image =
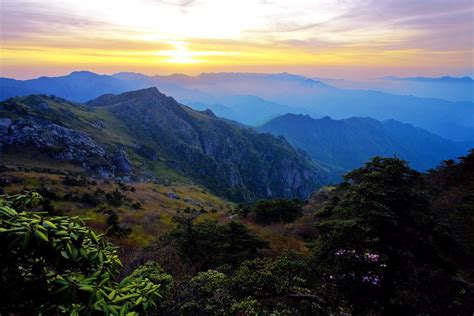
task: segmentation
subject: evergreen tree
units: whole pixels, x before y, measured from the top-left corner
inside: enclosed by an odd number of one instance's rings
[[[450,281],[455,273],[455,267],[446,260],[438,246],[444,244],[442,231],[431,218],[429,200],[422,183],[420,174],[409,168],[406,162],[396,158],[385,158],[375,157],[364,166],[349,173],[345,177],[346,183],[341,186],[346,192],[340,200],[336,199],[329,203],[321,215],[318,224],[321,234],[313,253],[316,277],[334,308],[347,306],[346,311],[358,314],[375,313],[398,314],[439,313],[451,311],[453,299],[450,294],[462,289],[454,289],[450,293],[450,286],[454,286]]]

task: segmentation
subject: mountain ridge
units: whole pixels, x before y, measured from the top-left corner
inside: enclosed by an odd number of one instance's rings
[[[67,76],[38,79],[27,81],[12,81],[8,79],[0,79],[0,99],[24,94],[39,93],[52,94],[76,101],[84,102],[107,93],[120,93],[154,86],[184,104],[220,104],[232,108],[229,104],[220,101],[233,96],[249,95],[290,108],[292,113],[329,115],[339,119],[355,116],[368,116],[379,120],[394,119],[413,124],[431,132],[456,141],[471,141],[474,134],[474,103],[469,101],[450,101],[434,98],[422,98],[369,90],[354,90],[337,88],[302,76],[287,74],[215,73],[192,77],[183,75],[161,76],[149,76],[138,74],[97,75],[89,72],[82,72]],[[250,102],[249,109],[240,109],[241,113],[229,112],[226,118],[233,120],[254,116],[255,120],[240,122],[247,124],[257,124],[282,113],[278,111],[261,114],[251,108],[259,103]],[[72,77],[88,76],[88,80],[76,80]]]
[[[393,120],[379,121],[372,118],[362,117],[352,117],[347,119],[335,120],[327,116],[317,120],[307,115],[285,114],[268,122],[261,126],[257,130],[283,136],[293,145],[308,152],[313,159],[342,169],[349,170],[359,166],[373,156],[391,156],[396,155],[407,160],[416,168],[420,170],[425,170],[436,166],[443,160],[463,154],[471,146],[450,141],[410,124],[406,124]]]
[[[313,162],[308,156],[292,148],[284,139],[265,134],[260,134],[251,129],[217,118],[209,112],[199,112],[180,104],[173,98],[162,94],[156,87],[146,89],[115,95],[107,94],[85,104],[72,103],[63,99],[44,95],[24,97],[8,100],[0,103],[0,117],[10,120],[9,126],[1,131],[0,141],[11,147],[16,144],[12,134],[11,124],[17,124],[20,119],[30,121],[26,138],[47,136],[45,145],[38,149],[55,157],[53,153],[57,151],[68,152],[72,143],[66,133],[53,144],[50,134],[43,133],[49,124],[58,124],[62,127],[88,135],[98,146],[104,149],[102,170],[126,169],[126,176],[144,177],[153,176],[159,171],[160,177],[167,169],[234,201],[251,200],[260,198],[289,197],[306,198],[316,188],[327,182],[327,170]],[[95,159],[87,160],[81,156],[79,161],[73,157],[69,160],[82,166],[93,163]],[[47,123],[36,125],[32,122],[33,117],[41,118]],[[55,146],[48,147],[49,142]],[[13,157],[19,153],[12,152]]]

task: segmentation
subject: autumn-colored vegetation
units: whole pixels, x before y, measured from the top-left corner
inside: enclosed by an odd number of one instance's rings
[[[26,188],[35,189],[44,196],[34,207],[26,195],[19,199],[24,204],[16,205],[16,197],[8,195],[2,197],[7,208],[1,222],[0,241],[5,244],[14,242],[11,236],[18,231],[13,227],[24,220],[31,221],[32,250],[54,239],[59,226],[72,221],[87,238],[97,235],[83,225],[81,219],[69,216],[78,215],[90,217],[87,223],[119,247],[116,253],[107,242],[103,244],[113,256],[120,255],[125,266],[119,271],[115,269],[108,288],[121,288],[120,282],[146,282],[159,285],[152,309],[157,313],[185,315],[249,315],[253,314],[318,315],[342,313],[380,315],[385,314],[468,314],[473,311],[474,255],[472,247],[474,240],[470,229],[473,219],[474,150],[458,161],[446,161],[440,167],[425,174],[418,173],[400,159],[375,157],[360,168],[348,173],[340,185],[320,190],[307,201],[283,200],[263,201],[246,205],[232,205],[192,185],[167,185],[152,183],[128,183],[99,181],[72,174],[52,174],[3,168],[0,178],[3,189],[9,193],[19,192]],[[76,311],[80,314],[93,308],[99,312],[114,306],[113,299],[101,301],[101,294],[90,303],[80,299],[89,292],[65,301],[49,292],[18,305],[18,291],[31,281],[9,264],[4,264],[1,272],[15,279],[21,286],[8,288],[10,304],[4,311],[19,311],[30,303],[41,308],[52,305],[55,311]],[[13,258],[8,247],[1,248],[20,268],[30,258],[40,258],[39,268],[50,258],[35,251]],[[132,296],[129,307],[131,312],[143,302],[137,303],[138,296]],[[61,260],[86,255],[66,251]],[[64,278],[68,282],[86,282],[81,278]],[[21,243],[16,243],[16,253],[22,253]],[[45,286],[56,286],[46,279]],[[30,213],[28,209],[49,213]],[[69,269],[77,269],[74,262]],[[135,291],[131,284],[127,291]],[[76,241],[85,239],[73,236]]]

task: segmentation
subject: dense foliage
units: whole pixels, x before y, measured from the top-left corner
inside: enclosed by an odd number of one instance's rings
[[[221,224],[215,221],[208,220],[198,223],[193,223],[192,218],[176,218],[177,228],[163,238],[162,244],[176,250],[181,260],[189,265],[190,269],[194,271],[201,271],[216,268],[222,265],[226,265],[235,266],[247,259],[254,259],[258,254],[260,249],[268,246],[268,243],[250,233],[248,229],[244,224],[233,221]]]
[[[29,211],[41,200],[41,196],[35,193],[7,197],[0,197],[0,244],[1,254],[0,267],[1,279],[0,294],[2,301],[0,308],[0,314],[18,313],[27,314],[36,313],[99,314],[118,315],[144,313],[149,307],[154,307],[159,296],[159,285],[138,274],[125,278],[119,283],[115,279],[121,264],[114,247],[85,225],[79,217],[56,216],[51,217],[44,213]]]
[[[253,217],[258,224],[269,224],[273,222],[292,222],[303,214],[302,203],[300,200],[280,199],[275,199],[273,200],[262,200],[250,205],[241,206],[238,211],[240,213],[245,216]]]
[[[236,270],[224,272],[213,270],[201,272],[191,279],[187,299],[181,307],[181,313],[193,315],[222,315],[226,314],[239,315],[269,314],[284,315],[311,315],[322,313],[322,305],[326,303],[309,288],[310,284],[306,279],[308,267],[304,258],[294,253],[286,253],[275,260],[268,258],[259,258],[252,260],[244,261]]]
[[[305,202],[290,200],[261,201],[238,208],[242,217],[236,222],[236,214],[222,217],[220,221],[205,219],[210,213],[184,211],[171,222],[174,227],[155,240],[132,265],[135,269],[119,283],[116,276],[120,265],[115,249],[83,224],[79,218],[62,216],[52,217],[42,213],[30,212],[40,197],[32,194],[2,199],[0,243],[3,259],[0,263],[2,280],[1,295],[7,303],[2,305],[1,313],[26,312],[31,310],[88,314],[120,313],[120,308],[139,313],[147,311],[168,315],[321,315],[345,313],[356,315],[470,315],[474,310],[474,278],[472,225],[474,221],[474,150],[457,161],[448,161],[424,175],[412,170],[405,161],[395,158],[374,158],[363,166],[347,174],[343,183]],[[314,233],[305,235],[303,251],[276,251],[267,233],[272,229],[301,229],[302,222],[314,228]],[[117,217],[107,213],[105,231],[116,241],[126,240],[127,235],[118,234],[120,226]]]
[[[431,208],[436,220],[444,225],[450,236],[456,239],[463,250],[458,260],[464,263],[471,262],[474,258],[474,227],[474,148],[467,156],[461,157],[459,164],[452,160],[446,161],[435,170],[431,170],[426,177],[427,186],[433,194],[433,199],[431,204]],[[470,254],[465,257],[465,253]]]
[[[472,296],[472,290],[459,284],[455,280],[458,270],[456,263],[449,259],[449,255],[457,245],[444,230],[442,226],[435,222],[431,213],[429,196],[420,174],[409,168],[405,162],[396,158],[383,158],[375,157],[363,167],[348,173],[345,177],[346,183],[339,187],[345,192],[341,199],[333,199],[318,216],[317,225],[321,234],[313,253],[315,279],[324,285],[327,296],[334,308],[343,306],[345,310],[358,314],[382,313],[393,314],[414,314],[425,313],[436,314],[465,312],[466,304]]]

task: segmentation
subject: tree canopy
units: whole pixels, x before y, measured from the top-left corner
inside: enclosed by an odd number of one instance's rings
[[[455,297],[464,291],[451,281],[456,273],[456,266],[446,259],[446,252],[450,250],[442,247],[452,244],[441,227],[434,222],[430,213],[430,202],[420,174],[409,168],[406,162],[396,158],[385,158],[375,157],[364,166],[349,173],[345,177],[346,183],[339,187],[345,191],[342,198],[334,200],[326,206],[316,223],[321,233],[313,252],[315,278],[329,290],[326,294],[336,306],[344,305],[346,310],[357,314],[378,313],[400,314],[437,313],[444,311],[456,312],[458,307],[452,303],[463,297]]]

